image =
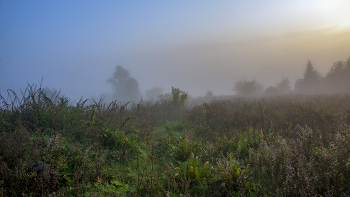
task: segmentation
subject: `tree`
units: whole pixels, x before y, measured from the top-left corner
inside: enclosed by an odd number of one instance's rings
[[[334,63],[330,70],[327,74],[325,79],[327,84],[328,92],[332,93],[339,92],[340,92],[344,83],[344,66],[342,61],[338,61]]]
[[[309,59],[306,67],[306,68],[304,72],[304,80],[307,80],[305,81],[309,80],[309,81],[317,79],[319,75],[316,69],[315,70],[310,60]]]
[[[303,91],[303,89],[304,79],[298,79],[295,83],[294,88],[295,92],[300,93],[304,92]]]
[[[279,91],[277,87],[269,86],[265,91],[265,95],[268,96],[277,96],[279,93]]]
[[[341,78],[343,78],[344,72],[344,68],[345,68],[343,63],[342,61],[339,61],[335,62],[328,73],[327,72],[326,78],[329,79],[333,80]]]
[[[208,98],[212,98],[213,96],[213,92],[209,90],[208,90],[206,94],[206,95]]]
[[[350,56],[346,62],[344,62],[344,69],[345,85],[348,87],[344,89],[348,92],[350,92]]]
[[[350,88],[349,89],[350,83],[350,58],[346,61],[338,61],[334,63],[330,70],[327,74],[325,79],[328,90],[328,92],[333,93],[342,93],[349,92]]]
[[[172,102],[175,107],[180,108],[184,107],[184,106],[187,101],[188,97],[188,93],[185,92],[180,90],[181,89],[172,87],[172,93],[171,91],[172,97]]]
[[[113,77],[107,80],[107,82],[111,83],[114,90],[115,91],[114,96],[117,100],[126,101],[136,101],[140,99],[141,95],[141,93],[139,89],[137,80],[131,77],[129,71],[125,69],[120,65],[117,65],[115,73],[114,71]]]
[[[172,95],[169,93],[164,94],[158,95],[159,100],[163,102],[170,102],[172,99]]]
[[[251,97],[258,96],[262,95],[263,91],[263,85],[262,85],[254,80],[248,81],[244,80],[240,80],[235,83],[233,90],[239,96],[244,96]]]
[[[281,82],[277,83],[276,86],[277,89],[279,94],[286,94],[290,93],[291,89],[290,82],[288,78],[283,76],[282,75],[282,79]]]
[[[47,97],[51,99],[56,96],[58,96],[59,92],[58,91],[54,89],[50,89],[49,87],[45,87],[42,91],[45,95]]]
[[[151,89],[148,89],[145,94],[148,99],[154,99],[159,98],[157,97],[163,93],[163,88],[159,87],[155,87]]]
[[[295,86],[295,90],[300,93],[309,94],[318,93],[321,89],[321,76],[313,66],[310,60],[309,59],[304,72],[304,77],[302,80],[298,80],[298,85],[296,82]]]
[[[345,74],[349,79],[350,77],[350,56],[346,62],[344,62],[344,70]]]

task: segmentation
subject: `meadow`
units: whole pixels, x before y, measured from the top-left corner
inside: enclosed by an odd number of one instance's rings
[[[218,100],[187,106],[178,95],[173,94],[172,100],[163,100],[119,103],[117,102],[105,103],[102,98],[98,100],[80,100],[73,104],[66,98],[57,93],[48,98],[39,86],[29,85],[20,95],[9,89],[8,95],[0,95],[0,196],[169,196],[316,196],[350,196],[350,99],[350,95],[341,94],[325,95],[293,95],[259,98],[237,98]]]

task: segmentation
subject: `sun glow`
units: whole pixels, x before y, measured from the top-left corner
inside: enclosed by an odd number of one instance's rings
[[[313,1],[299,1],[294,3],[294,13],[304,14],[314,21],[314,25],[318,28],[330,28],[328,27],[336,28],[341,31],[350,28],[350,12],[347,10],[350,6],[350,1],[340,0],[329,1],[327,0],[317,0]]]

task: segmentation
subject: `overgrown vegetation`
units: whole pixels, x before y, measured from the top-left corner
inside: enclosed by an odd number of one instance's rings
[[[172,100],[144,101],[139,104],[113,102],[106,105],[102,99],[98,101],[81,100],[74,105],[69,104],[68,99],[56,93],[48,99],[40,87],[29,85],[20,96],[10,89],[8,98],[1,96],[0,121],[0,196],[319,196],[349,196],[350,178],[350,95],[326,95],[273,97],[268,99],[239,99],[214,101],[190,107],[185,106],[187,94],[173,87]]]

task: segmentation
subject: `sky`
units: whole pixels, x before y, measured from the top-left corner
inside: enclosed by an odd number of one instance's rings
[[[58,90],[71,99],[111,94],[113,90],[107,80],[112,77],[116,66],[120,65],[129,71],[131,76],[137,80],[142,93],[156,86],[164,88],[164,92],[170,92],[172,86],[188,92],[191,96],[202,96],[210,89],[215,95],[230,95],[235,82],[242,79],[258,81],[266,87],[278,83],[284,75],[293,83],[302,76],[309,58],[316,69],[323,75],[327,73],[334,62],[348,59],[350,55],[350,1],[346,0],[283,0],[211,1],[207,0],[179,1],[127,1],[65,0],[55,1],[33,0],[0,0],[0,94],[5,95],[7,89],[23,89],[28,84],[39,84],[42,80],[42,86]]]

